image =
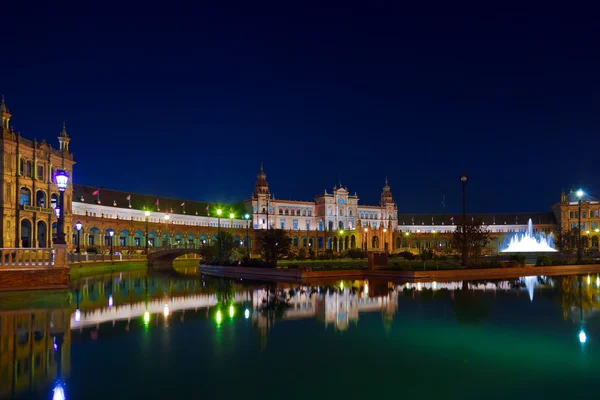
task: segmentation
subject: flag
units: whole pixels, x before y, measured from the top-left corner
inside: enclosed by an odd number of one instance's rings
[[[131,199],[131,195],[129,194],[126,198],[127,201],[130,201]]]
[[[454,217],[452,217],[451,216],[450,221],[454,221]]]
[[[155,203],[156,206],[159,206],[159,200],[158,197]]]
[[[185,202],[182,202],[180,206],[183,206],[181,207],[185,206]]]
[[[98,189],[91,194],[93,195],[99,195],[99,189]]]

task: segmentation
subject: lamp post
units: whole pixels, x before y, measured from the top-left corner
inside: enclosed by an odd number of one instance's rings
[[[463,250],[462,265],[466,268],[468,260],[467,251],[468,249],[466,241],[466,231],[465,227],[466,221],[466,191],[467,175],[463,174],[460,179],[462,186],[463,213],[462,224],[463,246]]]
[[[165,222],[166,226],[166,230],[169,240],[170,243],[170,236],[168,228],[168,224],[169,218],[170,218],[168,214],[167,213],[164,217]],[[169,243],[167,243],[167,246],[169,246]]]
[[[579,189],[576,193],[576,194],[578,198],[578,229],[577,252],[577,263],[579,266],[582,262],[582,254],[581,231],[581,212],[582,198],[584,194],[583,190]]]
[[[388,248],[387,233],[387,228],[385,228],[383,229],[384,235],[384,249],[387,253]]]
[[[250,257],[249,248],[249,221],[250,215],[245,213],[244,218],[246,221],[246,236],[245,240],[246,244],[247,255],[248,259]]]
[[[406,232],[405,233],[406,238],[407,236],[406,241],[407,247],[406,247],[407,249],[410,248],[409,238],[407,237],[411,234],[408,231]]]
[[[149,211],[145,211],[145,223],[146,221],[145,230],[145,254],[148,254],[148,243],[149,219],[150,213]]]
[[[217,236],[218,246],[218,258],[219,262],[221,258],[221,246],[220,227],[220,219],[222,214],[222,210],[221,209],[217,209],[218,221],[218,232]]]
[[[369,251],[368,250],[368,229],[366,226],[364,229],[365,242],[364,240],[365,244],[365,252]]]
[[[339,230],[339,234],[340,236],[338,244],[338,249],[336,250],[340,251],[343,250],[343,238],[344,230]]]
[[[57,224],[57,236],[54,244],[66,245],[64,227],[64,217],[65,213],[64,206],[64,193],[66,189],[68,184],[69,176],[67,172],[62,169],[56,171],[54,178],[55,183],[59,190],[60,195],[59,198],[59,212]]]
[[[113,229],[109,229],[108,234],[109,234],[110,246],[111,261],[113,261],[113,241],[114,231]]]
[[[77,230],[77,242],[76,253],[80,254],[80,235],[82,227],[82,224],[79,220],[75,225],[75,226]]]
[[[233,220],[235,217],[236,216],[232,213],[231,212],[229,216],[230,218],[230,230],[233,235]]]

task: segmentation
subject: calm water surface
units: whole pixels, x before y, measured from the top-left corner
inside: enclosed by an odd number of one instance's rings
[[[484,398],[570,398],[575,389],[579,395],[597,399],[595,383],[600,376],[599,276],[595,275],[556,277],[526,277],[514,280],[466,282],[424,282],[418,283],[359,281],[316,282],[305,285],[202,279],[189,270],[177,278],[147,276],[145,271],[113,274],[77,279],[69,291],[0,294],[0,398],[83,399],[186,399],[203,397],[259,399],[342,398],[367,398],[381,395],[479,399]]]

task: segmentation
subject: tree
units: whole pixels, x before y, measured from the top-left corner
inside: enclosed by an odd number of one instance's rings
[[[268,263],[277,263],[278,258],[287,256],[289,254],[291,245],[291,238],[289,238],[284,230],[278,229],[268,229],[259,232],[257,236],[257,242],[260,249],[262,258]]]
[[[221,230],[217,236],[216,243],[218,253],[219,249],[220,244],[220,256],[221,260],[226,260],[230,259],[234,248],[234,241],[233,236],[230,232],[225,230]]]
[[[456,227],[451,239],[451,243],[454,248],[460,249],[466,265],[469,255],[479,254],[484,247],[490,242],[490,231],[484,226],[482,221],[478,219],[479,220],[465,221],[460,222]]]

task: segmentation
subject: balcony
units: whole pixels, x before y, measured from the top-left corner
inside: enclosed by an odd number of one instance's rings
[[[39,212],[44,213],[51,214],[53,213],[53,209],[51,208],[47,208],[36,206],[26,205],[22,205],[22,209],[25,211]]]

